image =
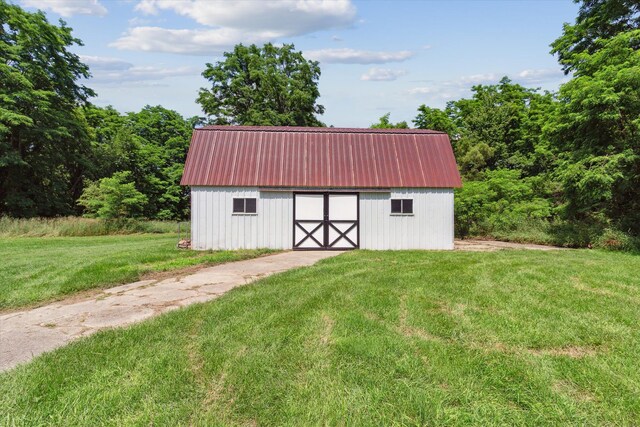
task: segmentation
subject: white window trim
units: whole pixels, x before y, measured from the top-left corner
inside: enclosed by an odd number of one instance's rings
[[[257,216],[259,211],[259,206],[258,208],[259,202],[259,197],[254,197],[236,196],[232,196],[232,200],[231,215],[234,216]],[[256,212],[234,212],[233,209],[233,201],[236,199],[255,199],[256,201]],[[245,207],[246,209],[246,204]]]

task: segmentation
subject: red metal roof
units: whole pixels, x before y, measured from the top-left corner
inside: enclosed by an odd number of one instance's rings
[[[218,126],[209,126],[194,130],[181,184],[195,186],[309,187],[354,188],[387,188],[396,187],[449,188],[461,186],[461,181],[449,139],[445,133],[428,130],[404,129],[369,129],[284,127]]]

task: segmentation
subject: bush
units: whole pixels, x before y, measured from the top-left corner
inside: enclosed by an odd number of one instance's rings
[[[608,250],[631,251],[635,251],[640,250],[640,242],[629,235],[619,230],[607,228],[594,241],[593,247]]]
[[[103,178],[98,181],[87,183],[86,187],[78,201],[86,210],[87,216],[117,221],[122,221],[127,218],[136,217],[141,215],[144,207],[148,202],[147,196],[143,194],[136,189],[129,171],[115,173],[109,178]]]
[[[486,235],[498,230],[514,230],[524,223],[537,222],[544,220],[550,217],[552,210],[549,200],[535,196],[533,180],[521,179],[519,171],[502,169],[487,172],[481,181],[469,181],[464,183],[462,188],[456,191],[455,209],[456,223],[456,235],[461,238],[470,235]]]

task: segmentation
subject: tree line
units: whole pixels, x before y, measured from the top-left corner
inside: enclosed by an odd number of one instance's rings
[[[456,194],[456,230],[458,235],[490,235],[530,240],[536,232],[545,232],[553,243],[583,247],[598,239],[613,246],[628,246],[631,238],[640,236],[640,3],[632,0],[586,0],[581,3],[575,24],[565,24],[562,35],[551,44],[551,52],[557,56],[563,69],[572,78],[555,93],[523,87],[506,77],[496,84],[472,86],[472,97],[449,102],[444,110],[421,105],[413,122],[416,127],[444,131],[450,135],[464,184]],[[392,124],[386,114],[373,127],[407,127],[405,122]]]
[[[0,0],[0,214],[21,217],[88,214],[103,217],[141,217],[159,219],[182,219],[188,217],[188,193],[179,183],[193,126],[207,123],[218,124],[324,126],[318,118],[325,110],[318,102],[319,63],[305,59],[293,45],[237,46],[216,63],[207,63],[203,75],[211,85],[200,90],[197,99],[206,116],[186,118],[161,106],[147,106],[140,111],[123,114],[110,107],[102,108],[90,104],[96,94],[82,83],[90,81],[90,69],[69,49],[83,44],[63,21],[51,25],[42,12],[31,13]],[[640,236],[640,6],[634,0],[582,0],[575,23],[565,25],[559,38],[550,46],[570,80],[555,93],[524,87],[505,77],[495,84],[474,86],[470,97],[449,102],[443,110],[421,104],[411,125],[449,133],[465,186],[456,193],[456,230],[459,235],[504,235],[530,226],[567,237],[561,244],[583,245],[605,234],[615,240],[627,236]],[[410,127],[406,122],[392,123],[388,113],[371,127]]]
[[[203,76],[211,82],[211,87],[201,89],[197,99],[207,117],[184,117],[175,111],[159,106],[146,106],[140,111],[123,114],[110,107],[103,108],[90,104],[95,92],[83,84],[91,78],[90,70],[71,49],[83,43],[72,35],[72,30],[62,19],[57,25],[49,23],[44,12],[29,13],[16,5],[0,0],[0,215],[19,217],[47,217],[82,214],[110,219],[136,217],[168,220],[189,218],[189,191],[179,185],[193,127],[203,124],[287,125],[323,126],[316,116],[324,112],[324,107],[317,104],[320,69],[317,62],[305,60],[293,45],[237,46],[216,64],[207,64]]]

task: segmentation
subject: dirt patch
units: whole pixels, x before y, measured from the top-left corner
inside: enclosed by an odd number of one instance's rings
[[[563,356],[577,359],[589,356],[595,356],[598,352],[595,348],[591,347],[573,346],[567,346],[565,347],[552,348],[544,349],[527,349],[528,353],[538,356]]]
[[[204,386],[205,381],[203,373],[204,361],[197,347],[197,341],[198,333],[203,323],[203,319],[199,316],[194,322],[188,333],[188,339],[186,347],[186,351],[190,364],[190,368],[196,381],[200,386]]]
[[[612,297],[616,297],[618,296],[614,293],[605,289],[599,289],[588,286],[582,282],[580,278],[573,276],[571,279],[574,288],[581,291],[584,291],[600,295]]]
[[[574,275],[571,279],[572,284],[575,289],[580,291],[592,293],[597,295],[604,296],[626,301],[630,301],[636,304],[640,304],[640,298],[635,297],[634,295],[622,294],[607,289],[601,288],[596,288],[589,286],[581,281],[582,280]],[[629,291],[623,288],[622,291]],[[634,290],[632,287],[630,290]]]
[[[458,303],[451,305],[445,303],[441,303],[438,311],[451,316],[456,317],[466,317],[465,311],[468,305],[462,303]]]
[[[206,397],[203,401],[203,406],[205,409],[210,407],[213,404],[221,401],[223,394],[224,385],[226,377],[226,373],[222,372],[215,380],[211,382],[211,383],[207,389]]]
[[[433,341],[442,342],[443,339],[432,334],[419,328],[413,327],[407,324],[408,312],[406,300],[407,298],[406,294],[404,294],[400,297],[399,308],[399,326],[395,329],[401,334],[408,337],[415,337],[424,340],[429,341]]]
[[[142,304],[141,307],[152,309],[155,315],[160,314],[164,312],[168,309],[172,308],[176,309],[180,307],[179,301],[160,301],[162,302],[157,302]]]
[[[596,400],[596,397],[590,392],[586,390],[582,389],[575,384],[569,381],[564,380],[560,380],[553,383],[552,390],[556,393],[561,394],[567,396],[572,399],[579,402],[590,402]]]
[[[328,345],[331,341],[331,337],[335,323],[335,322],[332,318],[325,314],[322,314],[322,320],[323,326],[320,341],[322,345]]]
[[[201,403],[202,408],[206,411],[214,404],[219,403],[221,399],[226,375],[224,371],[216,378],[212,381],[208,379],[204,369],[205,362],[198,347],[198,340],[199,332],[203,324],[203,319],[199,316],[193,323],[188,334],[188,339],[186,347],[186,351],[189,361],[190,369],[194,377],[196,383],[205,393]]]
[[[566,248],[552,246],[533,244],[526,244],[491,240],[473,239],[467,239],[463,240],[455,240],[454,245],[454,250],[465,251],[479,251],[481,252],[494,251],[506,249],[515,249],[538,250],[546,251],[555,250],[569,250]]]
[[[185,276],[195,273],[204,268],[210,267],[216,265],[215,263],[204,263],[176,269],[172,269],[164,271],[152,271],[145,273],[140,277],[139,281],[148,280],[152,280],[161,281],[165,279],[173,278],[180,279]]]
[[[473,342],[466,344],[471,348],[486,351],[517,355],[528,354],[536,356],[560,356],[578,359],[598,354],[599,350],[595,347],[577,346],[570,346],[546,348],[536,349],[538,348],[525,348],[517,346],[511,346],[498,341],[490,342]]]

